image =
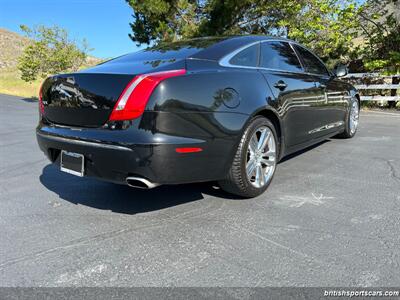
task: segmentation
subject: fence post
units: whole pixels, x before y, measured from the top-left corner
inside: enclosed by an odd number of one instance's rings
[[[400,82],[400,77],[394,76],[392,78],[392,84],[399,84]],[[395,108],[396,106],[396,101],[388,101],[388,104],[389,108]],[[397,90],[396,89],[392,89],[391,92],[391,96],[396,96],[397,92]]]

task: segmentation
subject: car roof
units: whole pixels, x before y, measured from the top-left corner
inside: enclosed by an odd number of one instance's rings
[[[216,36],[196,38],[174,42],[161,42],[154,46],[135,52],[123,55],[107,61],[98,65],[115,65],[117,64],[124,65],[135,62],[140,62],[144,64],[148,64],[151,63],[157,66],[163,64],[185,59],[201,59],[218,61],[230,53],[240,48],[258,41],[269,40],[283,40],[290,41],[286,39],[276,37],[257,35],[246,35],[242,36]]]
[[[270,36],[254,35],[248,35],[246,36],[232,36],[209,47],[200,51],[192,56],[192,58],[202,59],[219,60],[226,55],[240,48],[250,44],[265,40],[290,41],[290,40],[283,38]]]
[[[193,51],[185,58],[214,60],[219,60],[226,55],[237,49],[256,42],[266,40],[277,40],[292,41],[288,39],[278,37],[258,35],[238,35],[234,36],[221,36],[201,37],[170,43],[161,43],[158,45],[149,49],[153,51],[156,50],[164,51],[182,49],[195,48],[199,51]]]

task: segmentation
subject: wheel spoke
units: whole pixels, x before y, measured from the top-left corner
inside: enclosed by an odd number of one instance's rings
[[[247,163],[246,168],[246,172],[249,179],[251,179],[252,176],[256,167],[256,164],[254,159],[252,157]]]
[[[250,152],[253,154],[256,152],[257,148],[257,143],[258,143],[256,139],[256,137],[257,136],[253,135],[250,140],[249,147]]]
[[[275,157],[269,156],[271,157],[267,159],[263,158],[261,161],[261,163],[262,163],[268,166],[273,166],[275,163]]]
[[[268,151],[262,154],[264,155],[261,156],[266,157],[274,157],[275,159],[276,153],[273,151]]]
[[[262,175],[262,170],[261,166],[257,166],[256,171],[256,172],[255,182],[258,186],[259,187],[263,186],[261,185],[262,181],[263,173]]]
[[[263,168],[261,166],[259,167],[260,169],[261,175],[260,188],[262,185],[263,187],[266,181],[266,177],[265,179],[266,174]]]
[[[269,130],[265,129],[262,132],[257,146],[258,150],[263,150],[267,144],[270,137],[270,133]]]
[[[263,172],[263,185],[265,185],[268,180],[267,172]]]

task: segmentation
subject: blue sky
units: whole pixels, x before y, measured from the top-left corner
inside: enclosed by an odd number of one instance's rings
[[[72,38],[79,39],[86,38],[90,46],[95,49],[89,54],[97,57],[106,58],[118,56],[130,52],[139,50],[135,43],[131,41],[128,35],[130,28],[129,24],[132,20],[132,10],[124,0],[0,0],[0,28],[3,28],[20,33],[19,25],[24,24],[30,26],[42,24],[48,26],[53,25],[57,25],[68,30]]]
[[[86,38],[90,46],[95,49],[89,54],[102,58],[109,58],[118,56],[129,52],[133,52],[139,50],[135,43],[131,41],[128,35],[130,28],[129,24],[132,20],[132,10],[128,5],[125,0],[0,0],[0,28],[5,28],[20,33],[19,24],[31,26],[42,24],[47,26],[56,25],[67,29],[72,38],[79,39]],[[365,0],[357,0],[360,4]]]

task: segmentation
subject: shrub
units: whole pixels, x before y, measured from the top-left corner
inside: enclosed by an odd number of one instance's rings
[[[31,82],[40,77],[44,78],[50,74],[54,74],[69,71],[76,71],[86,61],[88,46],[85,40],[78,42],[70,39],[66,30],[56,26],[51,27],[39,26],[33,29],[21,24],[21,29],[30,39],[30,41],[19,58],[18,63],[18,68],[21,73],[21,79],[27,82]]]

